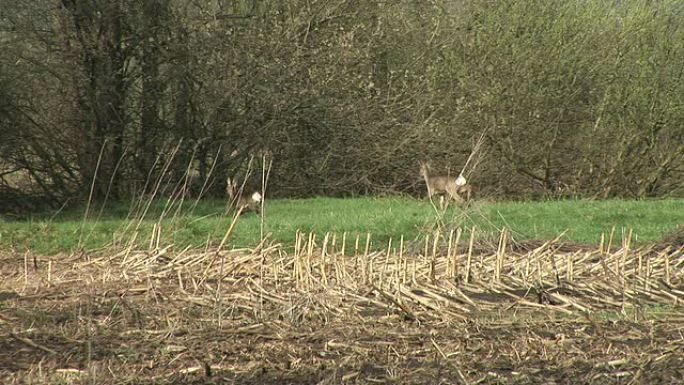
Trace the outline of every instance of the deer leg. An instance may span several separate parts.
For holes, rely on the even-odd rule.
[[[447,191],[447,192],[451,199],[460,204],[464,202],[463,198],[458,194],[458,190],[453,188],[449,188]]]

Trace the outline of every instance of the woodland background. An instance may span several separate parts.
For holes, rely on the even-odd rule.
[[[286,197],[422,194],[424,187],[418,173],[419,161],[430,160],[434,169],[459,172],[483,132],[485,143],[467,170],[480,195],[500,199],[535,199],[547,197],[636,198],[684,196],[684,3],[680,1],[612,0],[408,0],[374,1],[334,0],[216,0],[212,1],[160,0],[3,0],[0,12],[0,211],[18,211],[81,202],[87,199],[128,199],[155,187],[149,180],[180,180],[189,167],[210,180],[207,196],[224,196],[225,177],[244,171],[249,158],[255,156],[255,173],[259,173],[260,154],[268,153],[274,161],[269,177],[269,196]]]

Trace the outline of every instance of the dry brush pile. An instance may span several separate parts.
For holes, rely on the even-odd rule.
[[[483,251],[474,235],[455,231],[443,236],[431,236],[410,248],[401,240],[389,243],[384,251],[372,251],[370,238],[327,235],[322,240],[311,234],[298,234],[294,250],[265,242],[251,250],[200,250],[153,246],[148,250],[129,249],[71,256],[49,261],[31,254],[6,256],[0,265],[4,279],[0,288],[0,371],[3,382],[178,383],[523,383],[543,381],[547,383],[678,383],[684,380],[684,308],[684,248],[631,248],[628,235],[620,245],[612,245],[611,237],[595,249],[565,247],[556,239],[526,250],[512,247],[504,231],[497,247]]]

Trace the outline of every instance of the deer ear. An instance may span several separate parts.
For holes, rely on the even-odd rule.
[[[455,183],[456,183],[457,186],[463,186],[467,184],[467,180],[461,175],[459,175],[456,179]]]

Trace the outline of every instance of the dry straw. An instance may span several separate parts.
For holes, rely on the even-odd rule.
[[[366,312],[382,311],[395,312],[409,320],[444,319],[467,319],[478,312],[508,309],[543,309],[564,314],[590,315],[598,311],[650,305],[679,305],[684,298],[684,291],[678,289],[682,276],[681,252],[659,252],[630,248],[627,241],[617,250],[588,248],[561,252],[560,239],[549,241],[529,252],[517,253],[508,247],[509,233],[502,230],[496,250],[475,252],[477,234],[471,230],[466,248],[459,247],[462,229],[455,229],[444,243],[439,233],[430,237],[428,255],[407,255],[403,237],[396,246],[391,239],[381,251],[372,250],[372,236],[368,233],[363,251],[350,256],[341,248],[334,247],[336,236],[327,232],[319,243],[317,234],[297,232],[293,251],[289,253],[279,245],[264,243],[255,250],[227,250],[223,245],[213,250],[201,250],[162,248],[154,241],[149,251],[122,250],[116,255],[87,262],[97,264],[128,261],[118,265],[123,276],[133,279],[178,281],[180,291],[187,291],[188,284],[200,293],[206,283],[215,282],[212,291],[207,293],[204,300],[224,308],[230,304],[256,308],[261,318],[288,301],[295,303],[302,298],[325,293],[326,302],[334,302],[336,310],[369,308]],[[233,293],[234,287],[245,286],[259,295],[244,295],[244,289]],[[318,308],[319,304],[308,305],[308,310],[329,312],[328,305]],[[481,262],[472,263],[476,256]]]

